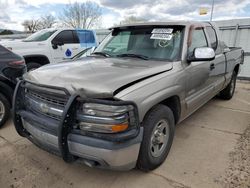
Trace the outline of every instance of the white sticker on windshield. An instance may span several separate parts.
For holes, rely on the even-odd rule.
[[[173,30],[172,28],[157,28],[153,29],[154,30],[150,33],[158,33],[158,34],[162,33],[166,33],[170,34],[174,31]]]
[[[151,35],[150,39],[154,39],[165,40],[171,40],[173,35],[172,34],[160,33],[155,33]]]

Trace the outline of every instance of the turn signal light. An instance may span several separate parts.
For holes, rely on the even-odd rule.
[[[113,133],[114,132],[120,132],[124,131],[128,128],[128,124],[117,124],[119,125],[113,125],[111,128]]]

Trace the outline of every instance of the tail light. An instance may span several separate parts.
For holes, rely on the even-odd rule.
[[[15,61],[7,63],[12,66],[17,66],[26,64],[25,63],[25,61],[23,60],[19,61]]]

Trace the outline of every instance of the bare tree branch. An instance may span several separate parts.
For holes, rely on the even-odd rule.
[[[71,4],[66,8],[63,10],[60,20],[61,19],[64,24],[69,27],[78,28],[83,28],[88,29],[94,27],[97,23],[102,14],[102,11],[100,6],[95,3],[88,1],[87,2],[81,3],[76,2],[73,4]]]
[[[56,20],[54,16],[50,15],[47,15],[43,16],[40,20],[40,22],[38,26],[40,28],[38,28],[39,30],[53,27],[53,26],[56,22]]]
[[[33,33],[37,31],[38,30],[38,26],[40,21],[37,19],[38,20],[33,19],[31,20],[25,20],[22,24],[24,27],[26,31]]]
[[[142,18],[140,18],[133,16],[129,16],[127,17],[118,24],[118,25],[129,24],[136,23],[145,22],[146,20]]]

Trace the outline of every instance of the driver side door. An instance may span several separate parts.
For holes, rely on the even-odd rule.
[[[196,61],[192,62],[188,62],[188,66],[186,68],[187,77],[186,84],[186,106],[189,114],[193,112],[210,99],[213,95],[213,81],[211,77],[211,69],[210,67],[211,61]],[[192,37],[191,43],[188,49],[188,54],[193,53],[194,49],[200,47],[208,47],[208,41],[203,27],[199,27],[192,30],[191,29],[192,35],[191,33]]]
[[[69,59],[73,57],[78,53],[79,53],[80,47],[79,41],[76,38],[72,30],[63,30],[65,31],[61,31],[52,41],[51,44],[51,56],[52,56],[55,63],[65,61],[65,59]],[[59,44],[61,45],[56,45],[56,49],[55,47],[53,48],[52,46],[55,44]]]

